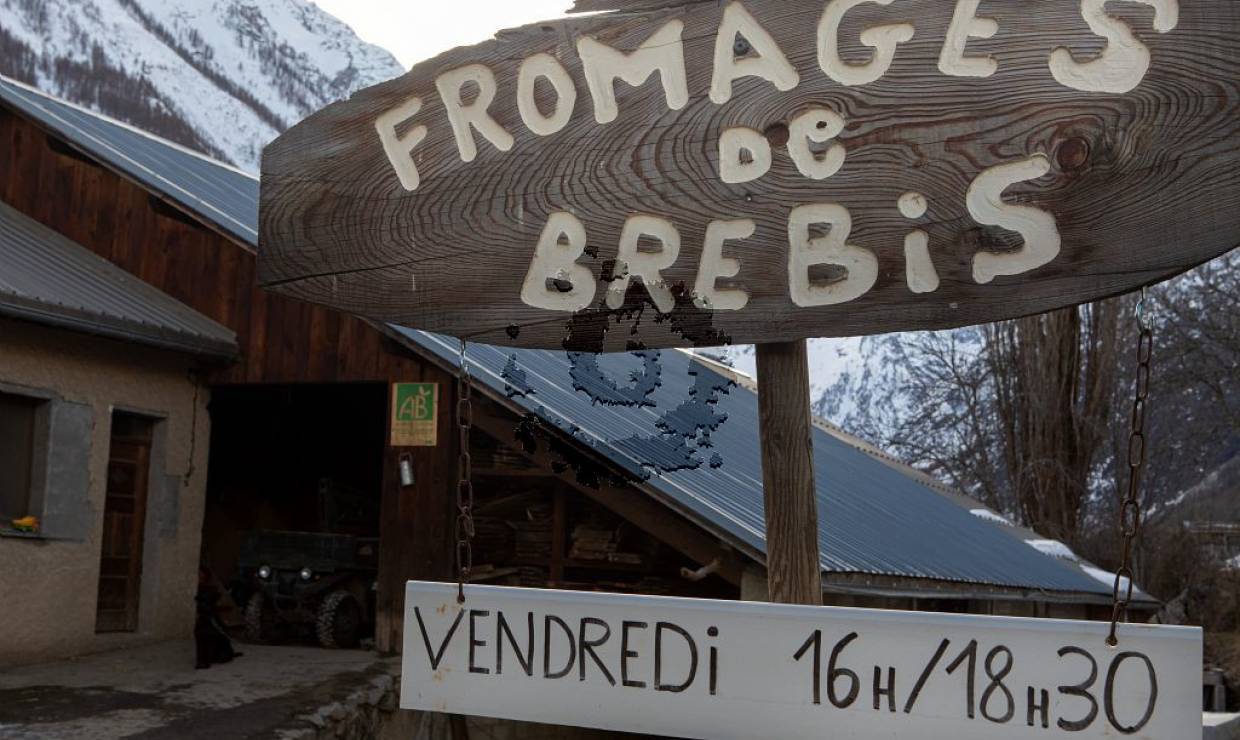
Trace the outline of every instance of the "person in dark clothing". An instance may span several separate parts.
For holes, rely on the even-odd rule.
[[[208,669],[214,664],[227,663],[243,655],[233,650],[230,639],[216,614],[217,606],[221,598],[220,592],[214,585],[211,572],[205,568],[200,568],[198,589],[196,595],[197,613],[194,633],[196,650],[196,669]]]

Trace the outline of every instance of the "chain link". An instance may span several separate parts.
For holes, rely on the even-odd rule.
[[[1136,317],[1139,329],[1139,339],[1137,353],[1137,373],[1131,417],[1131,428],[1128,447],[1128,479],[1127,494],[1119,512],[1119,522],[1122,545],[1121,567],[1117,570],[1113,590],[1113,612],[1107,644],[1113,648],[1118,646],[1118,624],[1126,620],[1132,598],[1134,576],[1132,559],[1135,542],[1141,526],[1140,490],[1146,458],[1145,420],[1149,396],[1154,336],[1150,318],[1147,291],[1143,288],[1136,310]]]
[[[459,368],[457,379],[458,388],[457,415],[456,421],[459,433],[458,481],[456,495],[456,551],[458,571],[458,603],[465,603],[464,585],[469,580],[473,565],[472,543],[475,533],[474,512],[474,488],[472,478],[472,461],[470,440],[473,423],[472,380],[468,368],[467,343],[463,338],[460,342]]]

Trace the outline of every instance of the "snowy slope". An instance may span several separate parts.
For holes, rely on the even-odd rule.
[[[858,380],[867,376],[867,369],[872,366],[881,366],[882,358],[875,353],[862,353],[863,338],[844,338],[840,339],[809,339],[808,347],[811,387],[810,398],[817,414],[835,423],[842,421],[855,409],[848,399],[832,399],[828,391],[841,382],[845,375]],[[749,344],[729,347],[700,350],[701,354],[718,359],[756,379],[756,357],[754,347]]]
[[[8,66],[29,54],[31,62],[2,71],[48,91],[124,119],[147,128],[163,128],[157,120],[145,120],[147,107],[185,124],[188,131],[157,132],[225,158],[247,170],[257,171],[262,147],[277,134],[310,113],[359,89],[402,74],[404,70],[388,52],[360,41],[346,25],[304,0],[0,0],[0,40]],[[143,100],[124,100],[125,93],[140,90]]]

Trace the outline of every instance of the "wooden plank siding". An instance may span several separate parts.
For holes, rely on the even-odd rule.
[[[292,299],[270,295],[256,286],[255,252],[182,214],[138,185],[75,152],[34,123],[8,110],[0,110],[0,199],[237,333],[241,356],[237,363],[211,372],[211,384],[378,382],[423,380],[451,384],[452,377],[384,339],[376,329],[359,319]]]
[[[440,382],[445,409],[455,410],[454,376],[384,337],[374,326],[351,316],[268,293],[256,287],[256,253],[157,198],[142,187],[82,155],[26,118],[0,107],[0,199],[194,309],[235,331],[241,353],[237,363],[209,370],[210,385],[387,382]],[[412,450],[384,449],[377,642],[381,652],[399,652],[404,610],[404,583],[407,579],[452,580],[454,553],[451,539],[456,468],[456,438],[453,411],[440,414],[440,447]],[[413,454],[418,485],[413,490],[401,490],[395,471],[400,452]]]
[[[422,580],[451,581],[455,576],[455,493],[458,477],[459,436],[456,426],[457,391],[453,383],[443,384],[440,370],[427,366],[414,382],[441,382],[438,433],[439,445],[433,448],[386,448],[383,472],[380,533],[380,564],[401,563],[401,567],[381,567],[377,579],[375,636],[377,649],[384,653],[399,653],[403,644],[405,583],[414,574]],[[407,489],[400,485],[398,464],[403,453],[412,458],[415,485]]]

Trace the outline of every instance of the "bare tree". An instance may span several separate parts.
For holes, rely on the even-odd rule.
[[[994,423],[994,394],[989,370],[984,359],[984,335],[978,328],[953,331],[885,335],[864,339],[860,347],[865,360],[859,373],[845,373],[815,404],[815,413],[832,420],[1000,511],[1015,512],[1004,481],[1004,459]]]
[[[993,391],[993,428],[1001,440],[1007,489],[1011,491],[1021,520],[1041,533],[1074,545],[1077,540],[1082,511],[1089,494],[1102,447],[1110,442],[1108,433],[1116,384],[1119,303],[1114,300],[986,326],[984,355]]]
[[[1128,297],[984,327],[942,332],[899,334],[870,338],[862,342],[863,370],[842,376],[814,405],[817,412],[1022,523],[1070,543],[1084,555],[1107,565],[1113,552],[1118,497],[1124,489],[1136,347],[1135,297]],[[1147,418],[1148,464],[1143,487],[1144,506],[1155,509],[1175,502],[1182,492],[1240,451],[1240,254],[1240,249],[1150,291],[1156,339],[1151,402]]]

